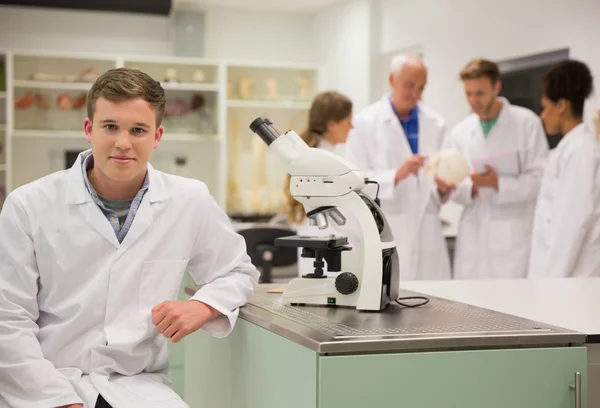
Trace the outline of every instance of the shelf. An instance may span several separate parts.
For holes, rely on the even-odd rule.
[[[91,82],[87,83],[81,82],[52,82],[42,81],[20,80],[14,80],[14,87],[19,88],[49,89],[68,90],[82,90],[89,91],[93,85]]]
[[[193,91],[207,91],[216,92],[219,90],[219,86],[217,84],[203,83],[169,83],[161,82],[161,86],[166,90],[170,90]]]
[[[230,108],[245,108],[268,109],[293,109],[306,110],[310,108],[310,102],[296,101],[271,101],[249,100],[239,100],[231,99],[227,101],[227,106]]]
[[[85,140],[85,133],[83,129],[79,131],[71,130],[55,130],[33,129],[16,129],[13,133],[13,137],[43,138],[73,139],[78,139]]]
[[[76,139],[85,140],[85,133],[83,129],[81,131],[69,130],[56,130],[20,129],[14,131],[13,136],[15,137],[30,138],[44,138],[67,139]],[[218,135],[208,135],[188,133],[175,133],[165,133],[160,141],[169,142],[173,141],[182,142],[212,142],[219,141]]]

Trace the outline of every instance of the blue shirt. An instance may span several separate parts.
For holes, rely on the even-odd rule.
[[[419,111],[417,105],[412,109],[407,119],[406,120],[402,120],[392,104],[392,109],[398,118],[405,133],[409,144],[414,155],[418,153],[418,138],[419,130],[418,115]],[[391,99],[390,102],[391,105]]]
[[[100,208],[113,228],[119,242],[122,243],[133,222],[135,216],[138,210],[143,197],[148,189],[149,183],[149,178],[147,173],[141,189],[138,192],[133,200],[126,219],[122,226],[120,225],[117,213],[114,211],[106,207],[98,195],[89,181],[87,174],[87,170],[93,167],[93,157],[90,150],[82,159],[82,171],[85,185],[93,200]]]

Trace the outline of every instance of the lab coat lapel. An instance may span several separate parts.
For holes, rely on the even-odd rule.
[[[399,168],[412,154],[412,152],[403,128],[390,103],[387,95],[382,100],[384,108],[383,111],[383,115],[385,130],[382,134],[385,138],[385,140],[381,140],[381,145],[389,147],[386,149],[388,167],[393,168]]]
[[[73,210],[77,212],[86,220],[87,224],[117,248],[120,244],[112,227],[99,207],[93,200],[89,192],[85,186],[82,170],[82,157],[86,152],[82,152],[69,170],[66,198],[66,204],[78,207]]]
[[[424,156],[431,156],[439,150],[440,142],[438,135],[439,130],[435,128],[433,121],[428,118],[426,113],[423,108],[420,108],[418,117],[419,125],[418,153]],[[433,191],[434,186],[433,182],[425,173],[424,168],[419,169],[419,181],[418,188],[421,190]],[[431,194],[420,194],[419,221],[424,215],[431,199]]]
[[[134,220],[121,245],[121,251],[125,251],[130,246],[143,235],[153,222],[152,206],[151,206],[147,196],[145,196],[142,200],[135,216]]]
[[[160,173],[154,170],[152,166],[148,163],[148,171],[149,183],[148,190],[142,200],[138,209],[131,227],[121,245],[121,252],[124,251],[144,235],[144,234],[154,222],[154,218],[153,214],[157,203],[166,199],[171,191],[164,183]]]
[[[106,239],[117,248],[119,247],[119,243],[116,235],[113,228],[110,223],[97,205],[90,196],[85,206],[86,210],[86,222],[102,236]]]
[[[422,107],[419,111],[418,119],[419,127],[418,153],[425,156],[430,156],[439,150],[439,141],[437,137],[438,130],[435,128],[434,124],[427,116],[423,111]]]

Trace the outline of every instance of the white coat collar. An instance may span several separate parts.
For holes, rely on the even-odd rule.
[[[386,121],[399,121],[390,101],[390,95],[386,94],[380,101],[384,106],[383,113],[383,119]],[[417,103],[418,109],[418,116],[421,120],[424,108],[420,101]]]
[[[90,149],[79,154],[74,164],[68,171],[67,185],[66,204],[81,204],[92,198],[86,188],[81,169],[82,163],[82,158]],[[165,184],[164,177],[161,177],[160,173],[155,170],[149,162],[148,167],[149,185],[147,194],[148,198],[151,203],[162,201],[166,199],[173,191]]]
[[[511,106],[510,102],[504,97],[499,97],[496,99],[502,102],[502,107],[500,112],[499,113],[498,118],[496,123],[504,121],[507,116],[508,118],[511,107]]]

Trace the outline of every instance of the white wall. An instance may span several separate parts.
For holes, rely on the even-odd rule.
[[[41,49],[65,51],[157,55],[169,55],[171,50],[169,21],[166,17],[120,13],[91,12],[75,10],[62,10],[25,7],[14,7],[0,6],[0,48],[21,49]]]
[[[334,89],[345,94],[353,101],[355,113],[359,111],[369,103],[370,99],[371,25],[369,0],[352,0],[350,1],[329,7],[318,13],[315,19],[315,36],[318,49],[318,59],[324,68],[323,86],[329,89]]]
[[[312,26],[313,15],[296,13],[253,11],[213,8],[208,8],[206,12],[206,36],[205,49],[207,57],[241,60],[310,63],[315,63],[317,55],[314,45],[315,39]]]
[[[171,17],[126,13],[116,13],[0,6],[0,48],[21,49],[36,49],[142,55],[173,55]],[[205,57],[293,63],[315,63],[317,54],[314,49],[313,15],[281,12],[271,13],[213,8],[208,8],[205,17]]]
[[[600,53],[598,49],[600,0],[558,0],[554,2],[543,0],[504,0],[500,1],[460,0],[447,1],[439,0],[383,0],[381,53],[409,48],[422,47],[425,59],[429,66],[429,79],[424,98],[427,103],[446,117],[450,124],[454,124],[468,114],[468,107],[457,75],[469,59],[480,56],[496,60],[508,59],[569,47],[571,58],[581,59],[589,65],[600,89]],[[600,107],[599,90],[587,106],[586,113],[590,113],[593,107]]]

